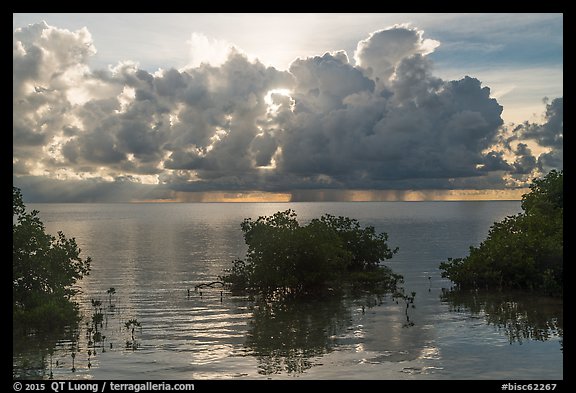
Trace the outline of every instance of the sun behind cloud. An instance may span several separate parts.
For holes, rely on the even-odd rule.
[[[199,32],[190,35],[191,61],[187,67],[162,69],[152,73],[141,68],[137,62],[122,60],[107,69],[91,69],[88,61],[97,52],[87,28],[73,32],[41,23],[14,30],[13,148],[14,184],[26,182],[32,194],[46,193],[44,179],[80,188],[98,195],[109,191],[113,200],[137,191],[129,200],[305,200],[388,200],[517,198],[520,191],[537,175],[563,166],[563,99],[553,98],[544,103],[545,113],[541,123],[503,124],[503,108],[487,86],[472,75],[450,81],[435,76],[431,55],[441,44],[416,27],[401,24],[375,31],[358,43],[352,64],[346,51],[340,50],[295,59],[287,70],[281,70],[250,57],[226,41],[212,39]]]

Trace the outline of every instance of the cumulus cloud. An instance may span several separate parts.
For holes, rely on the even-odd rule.
[[[503,127],[501,105],[491,96],[489,88],[472,76],[446,81],[434,76],[428,55],[440,44],[412,26],[399,25],[373,33],[358,44],[353,65],[344,50],[295,60],[285,72],[252,59],[228,43],[217,42],[198,34],[191,36],[192,62],[187,68],[143,71],[135,61],[122,60],[106,69],[91,69],[87,64],[96,51],[87,28],[73,32],[41,23],[15,30],[13,41],[13,146],[14,182],[61,199],[63,194],[47,184],[51,180],[61,185],[72,184],[76,198],[87,201],[89,193],[103,200],[145,198],[170,198],[174,192],[197,191],[244,191],[257,190],[308,195],[314,190],[373,189],[419,190],[461,188],[501,188],[520,185],[541,170],[562,166],[563,122],[562,97],[547,103],[544,123]]]
[[[563,149],[563,98],[556,98],[553,101],[546,105],[545,120],[543,124],[530,123],[526,122],[518,126],[515,131],[519,134],[519,137],[526,139],[533,139],[541,146],[556,149]]]
[[[193,32],[188,43],[190,46],[190,60],[187,67],[190,68],[198,67],[202,64],[209,64],[214,66],[218,66],[224,63],[231,51],[236,50],[233,44],[223,40],[218,40],[197,32]]]
[[[48,144],[59,132],[64,127],[73,121],[68,113],[71,105],[69,98],[75,86],[84,84],[85,74],[89,71],[85,61],[96,52],[89,33],[85,28],[74,33],[49,26],[45,23],[40,23],[24,29],[16,29],[13,38],[13,125],[14,147],[16,155],[41,155],[38,151]]]
[[[531,123],[527,121],[514,127],[511,135],[506,138],[505,145],[514,152],[517,158],[514,164],[515,171],[512,173],[519,174],[525,173],[530,174],[536,171],[546,173],[552,169],[559,169],[563,167],[563,98],[559,97],[549,102],[545,99],[546,107],[544,118],[542,123]],[[540,154],[535,154],[532,150],[538,149]]]
[[[357,65],[361,67],[375,80],[385,84],[394,76],[397,67],[400,62],[415,55],[426,55],[433,52],[435,48],[441,44],[438,41],[430,39],[423,39],[424,32],[407,25],[396,25],[390,28],[377,31],[373,33],[366,39],[359,42],[356,51],[354,55]]]

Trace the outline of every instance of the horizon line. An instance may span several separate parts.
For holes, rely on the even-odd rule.
[[[33,193],[27,198],[24,192],[24,203],[122,203],[126,204],[203,203],[257,203],[342,202],[423,202],[446,201],[520,201],[525,194],[529,192],[530,188],[518,188],[516,189],[458,190],[318,190],[297,190],[289,192],[245,191],[217,191],[195,192],[174,191],[155,195],[148,193],[142,193],[138,195],[73,195],[44,195]]]

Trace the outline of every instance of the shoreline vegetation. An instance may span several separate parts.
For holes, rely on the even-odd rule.
[[[533,180],[528,193],[523,195],[521,205],[524,212],[511,216],[493,224],[490,229],[486,240],[477,247],[471,245],[469,256],[462,258],[450,258],[439,265],[442,277],[447,278],[454,282],[457,289],[483,289],[500,290],[504,289],[523,290],[554,296],[563,297],[563,171],[552,170],[542,178]]]
[[[91,258],[82,259],[80,255],[81,251],[74,238],[68,238],[60,231],[57,237],[45,233],[44,225],[38,216],[38,211],[27,212],[22,197],[20,189],[13,187],[13,265],[12,269],[13,279],[13,330],[28,334],[35,331],[50,331],[63,330],[66,326],[77,325],[81,318],[78,305],[71,299],[78,291],[74,284],[90,273]]]
[[[303,225],[298,222],[295,210],[288,209],[256,219],[247,218],[240,224],[248,248],[245,259],[234,260],[231,268],[218,278],[232,290],[287,297],[321,296],[348,288],[392,293],[396,297],[410,298],[399,285],[403,282],[403,277],[381,263],[392,258],[399,248],[389,248],[387,232],[377,233],[372,226],[362,227],[356,219],[326,214]],[[457,289],[516,289],[539,292],[546,295],[563,296],[563,171],[553,170],[542,178],[533,180],[529,193],[523,195],[521,205],[523,212],[496,223],[490,228],[487,239],[477,247],[471,245],[469,256],[462,258],[450,258],[439,265],[442,277],[450,279]],[[78,307],[71,299],[76,292],[74,284],[90,272],[91,258],[82,259],[74,238],[69,239],[60,231],[57,237],[46,234],[37,211],[27,212],[19,189],[13,186],[13,322],[15,327],[48,329],[58,328],[79,321]]]
[[[318,296],[348,286],[382,290],[407,298],[399,284],[403,282],[403,277],[380,263],[392,257],[398,250],[389,248],[387,233],[377,234],[372,226],[362,228],[358,220],[326,214],[304,226],[298,224],[295,210],[289,209],[269,216],[262,216],[255,220],[246,217],[241,226],[248,249],[245,260],[237,259],[220,279],[234,291],[285,296]],[[477,247],[471,245],[469,257],[449,259],[438,266],[442,277],[450,279],[458,289],[524,290],[554,296],[563,296],[563,171],[552,170],[542,178],[533,179],[529,192],[523,195],[521,205],[524,212],[494,223],[490,228],[487,239]]]

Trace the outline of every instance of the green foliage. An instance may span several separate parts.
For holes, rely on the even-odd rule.
[[[540,179],[534,179],[530,187],[531,191],[522,197],[522,207],[528,215],[532,215],[536,214],[550,216],[558,216],[562,217],[563,205],[563,171],[552,170],[544,177]]]
[[[67,325],[77,324],[80,320],[80,317],[77,304],[73,303],[66,299],[52,296],[39,299],[33,301],[34,306],[28,307],[13,307],[13,319],[14,327],[19,326],[23,328],[34,328],[46,331],[54,331],[62,329]]]
[[[22,323],[26,326],[38,326],[48,328],[74,321],[77,313],[75,305],[69,300],[77,291],[74,287],[75,282],[89,273],[91,258],[82,259],[74,238],[69,239],[61,232],[55,237],[45,233],[44,226],[38,216],[38,211],[27,212],[19,189],[13,186],[13,215],[14,219],[13,228],[13,316],[16,323]]]
[[[393,250],[389,248],[387,243],[388,237],[387,233],[383,233],[377,234],[374,227],[370,226],[362,228],[357,220],[341,216],[337,217],[327,214],[320,218],[320,222],[336,233],[347,251],[351,253],[351,259],[346,268],[351,271],[357,271],[370,270],[376,268],[382,259],[390,259],[399,250],[397,248]]]
[[[368,290],[374,293],[384,293],[392,291],[401,291],[399,284],[403,283],[403,278],[400,274],[394,273],[388,266],[380,266],[367,270],[347,272],[347,278],[352,285],[352,290]]]
[[[522,203],[523,213],[507,217],[500,222],[494,223],[489,232],[487,239],[477,247],[472,246],[468,257],[451,259],[440,264],[443,277],[448,278],[461,288],[511,288],[540,291],[551,294],[561,294],[563,283],[563,172],[552,171],[542,179],[535,179],[530,187],[531,191],[523,196]]]
[[[391,258],[397,249],[391,250],[386,243],[387,237],[386,233],[377,234],[373,227],[361,228],[358,221],[344,217],[325,215],[318,219],[314,219],[307,225],[301,226],[296,219],[296,213],[291,209],[269,216],[263,216],[254,221],[250,218],[244,220],[241,225],[248,248],[246,259],[234,261],[232,269],[222,280],[231,285],[233,289],[250,289],[267,293],[278,291],[300,294],[314,292],[324,289],[343,279],[346,273],[368,271],[382,273],[379,261]],[[384,279],[389,280],[389,274]]]

